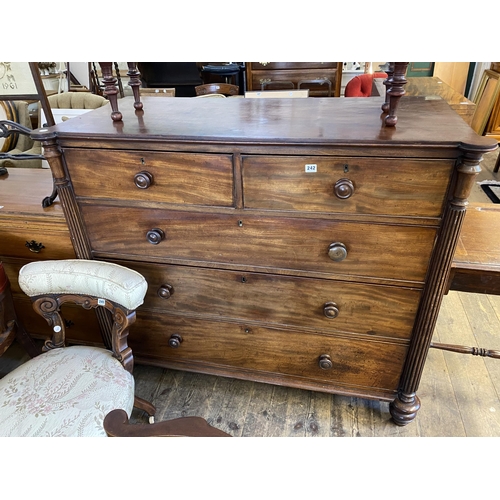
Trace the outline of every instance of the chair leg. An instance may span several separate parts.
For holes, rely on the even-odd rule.
[[[153,425],[154,421],[156,410],[155,406],[149,402],[135,395],[134,400],[134,407],[144,411],[148,414],[149,418],[149,423]]]

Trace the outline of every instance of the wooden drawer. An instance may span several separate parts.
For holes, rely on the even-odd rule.
[[[0,228],[1,254],[2,257],[11,257],[27,259],[27,261],[36,260],[61,259],[75,258],[75,254],[67,228],[59,230],[49,229],[46,227],[31,227],[27,222],[24,227],[18,227]]]
[[[237,376],[238,371],[247,371],[266,374],[269,381],[276,381],[276,377],[283,376],[314,381],[326,390],[329,384],[341,384],[367,388],[396,390],[407,350],[407,344],[349,339],[345,337],[299,333],[288,331],[227,322],[210,321],[144,312],[139,309],[137,323],[130,329],[129,344],[137,357],[170,366],[181,367],[193,371],[204,371],[213,367],[225,368],[227,375]],[[325,371],[318,366],[321,355],[331,356],[332,368]],[[173,334],[181,335],[182,341],[177,348],[169,347],[169,341]]]
[[[94,253],[99,255],[104,254],[107,258],[120,255],[127,259],[151,261],[155,260],[184,261],[197,265],[208,261],[215,265],[250,266],[255,270],[280,268],[288,272],[294,270],[353,276],[363,276],[420,282],[424,279],[436,232],[435,228],[344,222],[329,220],[293,218],[271,218],[241,215],[204,214],[136,208],[125,208],[82,204],[81,208]],[[347,257],[341,261],[335,261],[328,257],[331,245],[339,247],[338,242],[346,247]],[[157,244],[150,244],[146,234],[153,229],[160,229],[166,237]],[[115,221],[127,221],[126,231],[119,228]]]
[[[141,200],[149,202],[163,202],[178,204],[233,206],[233,175],[232,156],[219,154],[192,154],[137,151],[90,151],[79,149],[67,149],[64,154],[68,162],[75,191],[79,197],[89,197],[128,200]],[[150,179],[148,188],[148,175]]]
[[[143,275],[149,284],[145,302],[141,309],[156,309],[166,313],[196,315],[214,319],[221,318],[292,326],[333,332],[340,331],[370,335],[409,339],[420,296],[420,290],[372,285],[364,285],[327,280],[291,277],[268,274],[238,272],[170,265],[153,265],[118,262],[134,269]]]
[[[388,214],[398,216],[417,216],[438,217],[442,210],[453,165],[453,161],[369,158],[258,156],[244,156],[243,164],[244,206],[248,208],[259,208],[277,210],[297,210],[319,212],[332,212],[370,214]]]

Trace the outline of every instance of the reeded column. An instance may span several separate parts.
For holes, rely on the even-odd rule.
[[[34,140],[40,140],[44,149],[44,155],[48,162],[51,169],[55,187],[61,203],[69,230],[74,250],[78,259],[93,259],[91,248],[79,210],[76,201],[72,185],[66,172],[64,158],[58,146],[55,136],[47,129],[39,129],[32,136]],[[104,343],[108,349],[112,349],[112,341],[111,332],[113,325],[111,318],[108,312],[102,308],[98,308],[96,312]]]
[[[432,257],[427,281],[417,316],[407,357],[400,381],[398,396],[390,405],[390,411],[394,422],[402,426],[411,422],[415,417],[421,403],[416,395],[440,309],[442,298],[446,290],[447,281],[463,221],[466,212],[467,200],[475,180],[476,175],[481,171],[479,164],[482,159],[482,152],[465,150],[461,163],[457,166],[457,177],[452,199],[448,203],[444,213],[439,236]]]

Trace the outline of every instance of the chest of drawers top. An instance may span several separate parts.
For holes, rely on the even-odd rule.
[[[382,102],[380,98],[304,99],[246,99],[242,98],[210,99],[183,98],[159,99],[143,97],[144,111],[135,112],[131,98],[123,98],[119,103],[124,121],[114,123],[110,118],[110,108],[106,106],[52,127],[48,132],[35,132],[34,137],[41,140],[55,133],[62,147],[83,144],[88,148],[112,148],[135,149],[139,142],[141,149],[160,150],[171,150],[174,142],[176,150],[225,151],[239,150],[257,153],[274,145],[275,154],[283,146],[288,154],[301,153],[306,150],[310,153],[335,154],[337,149],[349,148],[351,155],[354,148],[359,148],[359,154],[373,155],[372,147],[377,147],[380,154],[400,156],[400,148],[407,146],[410,150],[405,154],[422,156],[422,146],[433,156],[454,155],[448,152],[439,153],[431,147],[447,150],[463,145],[475,149],[488,151],[494,148],[494,141],[476,135],[470,128],[445,102],[416,97],[401,99],[398,111],[398,125],[389,129],[384,126],[380,107]]]

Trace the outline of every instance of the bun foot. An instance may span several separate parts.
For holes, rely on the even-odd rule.
[[[390,412],[395,425],[404,426],[412,422],[415,418],[417,413],[420,408],[420,401],[414,392],[408,395],[407,395],[401,392],[396,399],[390,404]]]
[[[393,127],[396,125],[397,121],[397,116],[392,116],[390,115],[385,118],[385,125],[389,127]]]
[[[111,117],[113,121],[121,121],[122,119],[122,113],[118,111],[116,111],[111,113]]]

